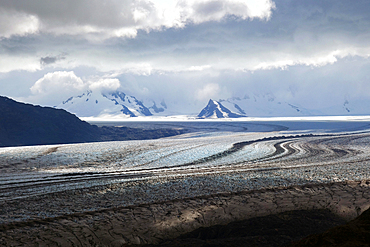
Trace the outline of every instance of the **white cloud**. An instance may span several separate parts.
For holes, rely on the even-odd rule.
[[[36,81],[30,89],[33,94],[27,99],[27,101],[45,105],[53,106],[59,104],[63,101],[73,96],[77,96],[89,90],[96,92],[104,92],[117,90],[121,86],[120,81],[116,78],[104,78],[104,77],[89,79],[84,80],[76,75],[73,71],[55,71],[57,72],[46,73],[43,77]]]
[[[195,23],[200,23],[208,21],[218,21],[222,20],[226,16],[232,15],[243,20],[251,18],[269,19],[275,6],[273,2],[269,0],[253,1],[255,0],[227,0],[229,1],[221,0],[205,0],[201,1],[184,1],[182,4],[182,12],[185,17],[182,18],[189,20]]]
[[[47,94],[55,92],[60,92],[60,90],[65,91],[82,90],[86,88],[86,84],[82,80],[82,79],[78,77],[71,71],[55,71],[57,72],[48,73],[42,78],[37,81],[30,89],[33,94]]]
[[[22,12],[17,12],[19,11],[5,9],[0,7],[0,38],[3,37],[8,38],[13,35],[25,35],[35,33],[39,30],[40,26],[39,23],[39,19],[34,15]]]
[[[250,67],[246,67],[239,70],[248,70],[253,71],[258,70],[281,69],[286,69],[291,66],[300,65],[319,67],[329,65],[337,62],[339,58],[344,58],[350,56],[356,56],[369,57],[367,49],[354,49],[349,47],[338,50],[333,50],[329,49],[321,51],[316,54],[312,54],[309,56],[301,54],[296,54],[296,56],[293,54],[287,54],[279,53],[271,55],[270,61],[266,62],[260,62]]]
[[[99,92],[112,91],[116,90],[120,87],[120,83],[118,79],[114,78],[109,78],[105,79],[101,79],[97,81],[93,82],[89,85],[89,89],[90,89],[93,91],[101,91]]]
[[[208,83],[210,84],[206,84],[203,88],[197,90],[195,94],[197,100],[202,101],[208,100],[208,99],[217,97],[220,91],[220,88],[218,84],[212,83]]]
[[[1,7],[0,11],[1,15],[0,33],[0,37],[8,37],[12,35],[24,35],[30,33],[40,32],[58,34],[82,35],[87,38],[99,40],[117,36],[135,37],[138,30],[158,30],[162,28],[183,27],[189,22],[198,23],[210,21],[219,21],[230,14],[241,19],[255,18],[268,19],[271,15],[271,11],[274,7],[274,3],[270,0],[262,0],[258,1],[250,0],[191,0],[153,1],[145,0],[121,0],[99,1],[82,0],[48,1],[36,0],[31,2],[27,0],[12,1],[0,0]]]
[[[204,65],[200,66],[191,66],[191,67],[186,70],[188,71],[202,71],[208,69],[212,68],[211,67],[210,65]]]
[[[39,104],[54,105],[58,104],[69,97],[77,95],[84,91],[88,89],[88,84],[83,82],[83,81],[80,77],[76,76],[74,72],[70,71],[55,71],[57,72],[48,73],[44,75],[41,79],[37,80],[33,86],[30,89],[33,94],[30,99],[31,101]]]
[[[18,70],[32,71],[36,71],[40,69],[40,62],[38,58],[36,57],[24,54],[23,56],[16,55],[2,54],[0,56],[0,73],[5,73]]]

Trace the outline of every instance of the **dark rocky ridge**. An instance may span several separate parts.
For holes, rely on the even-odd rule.
[[[98,141],[115,141],[136,140],[140,140],[155,139],[177,135],[181,134],[186,132],[186,130],[172,129],[143,129],[139,128],[121,127],[110,127],[104,126],[99,128],[100,134]]]
[[[182,133],[184,131],[170,129],[148,130],[133,128],[125,128],[106,127],[100,128],[81,120],[76,116],[64,110],[47,107],[35,106],[30,104],[20,103],[6,97],[0,96],[0,147],[53,144],[78,143],[104,141],[116,141],[142,139],[152,139],[175,135]]]
[[[82,121],[74,115],[64,110],[47,107],[35,106],[34,105],[21,103],[5,97],[0,97],[0,146],[16,146],[46,144],[73,143],[96,141],[100,131],[98,127],[90,125],[86,122]]]

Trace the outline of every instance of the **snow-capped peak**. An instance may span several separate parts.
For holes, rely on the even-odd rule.
[[[129,115],[130,117],[141,116],[151,116],[152,114],[148,108],[144,106],[142,102],[138,100],[133,96],[129,96],[122,92],[117,91],[107,94],[102,94],[103,96],[104,97],[114,102],[115,105],[121,105],[122,107],[121,112],[126,115]]]
[[[199,118],[233,118],[244,117],[244,115],[239,114],[232,112],[221,104],[220,102],[210,99],[207,105],[198,115]]]
[[[56,108],[61,108],[73,113],[80,117],[88,117],[111,116],[133,117],[140,116],[151,116],[152,114],[148,108],[144,106],[142,102],[138,100],[133,96],[126,95],[125,93],[118,91],[108,93],[94,92],[90,90],[80,95],[71,97],[59,104]]]
[[[247,115],[253,117],[258,117],[262,116],[266,117],[275,116],[308,116],[317,114],[315,111],[310,111],[298,105],[278,100],[272,93],[268,93],[264,94],[258,94],[246,95],[242,98],[235,97],[224,100],[219,100],[222,102],[223,106],[229,109],[233,112],[240,114]]]

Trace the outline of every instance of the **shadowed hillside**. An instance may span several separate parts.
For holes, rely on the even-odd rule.
[[[99,136],[99,128],[91,125],[86,122],[82,121],[74,115],[64,110],[47,107],[34,106],[30,104],[21,103],[5,97],[0,97],[0,146],[17,146],[43,144],[73,143],[82,142],[96,141]]]

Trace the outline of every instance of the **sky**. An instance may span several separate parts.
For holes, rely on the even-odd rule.
[[[63,0],[0,0],[0,94],[25,102],[47,106],[55,106],[70,97],[78,95],[88,90],[103,91],[120,90],[141,100],[152,99],[158,102],[164,99],[166,103],[177,102],[199,110],[206,105],[210,98],[218,100],[254,94],[272,94],[279,99],[309,108],[327,107],[351,100],[370,102],[370,0],[351,1],[347,0],[181,0]]]

